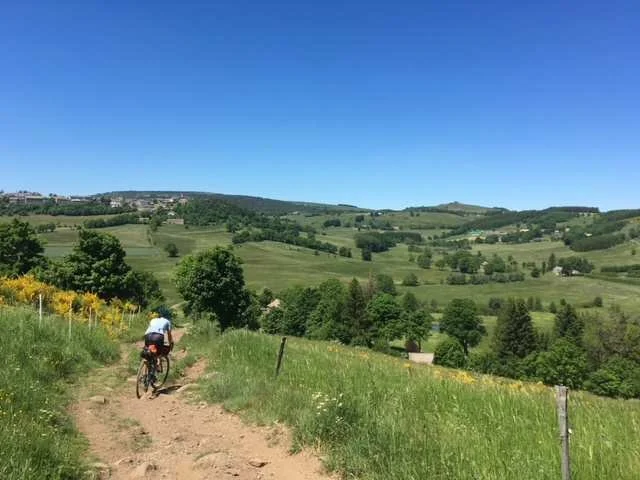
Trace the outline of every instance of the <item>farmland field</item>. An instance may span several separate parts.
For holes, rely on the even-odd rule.
[[[277,292],[295,284],[316,285],[330,277],[347,281],[354,277],[364,282],[372,275],[382,273],[392,276],[400,292],[410,289],[420,300],[436,300],[441,306],[454,298],[469,297],[484,305],[491,297],[540,297],[544,305],[564,299],[573,303],[587,303],[600,295],[606,305],[615,304],[632,311],[640,311],[640,285],[616,282],[603,278],[573,277],[558,277],[548,273],[537,280],[528,275],[523,282],[501,284],[495,283],[480,285],[449,285],[444,282],[450,272],[434,268],[422,269],[408,259],[410,254],[404,244],[373,256],[373,262],[363,262],[353,240],[355,228],[326,228],[318,233],[317,239],[353,249],[353,259],[325,253],[315,255],[314,251],[301,247],[273,242],[251,242],[234,246],[235,250],[242,260],[247,283],[250,288],[258,290],[267,287]],[[99,230],[115,235],[122,243],[127,253],[127,260],[135,268],[152,272],[157,276],[169,302],[177,304],[180,300],[172,281],[173,270],[182,256],[219,245],[231,245],[231,234],[220,227],[186,227],[177,225],[165,225],[150,237],[147,225],[123,225]],[[495,253],[505,258],[511,255],[518,262],[535,262],[540,265],[552,252],[558,257],[577,255],[560,242],[544,241],[521,244],[481,244],[473,246],[472,253],[480,252],[488,257]],[[634,243],[626,243],[610,249],[581,253],[596,265],[596,271],[600,265],[633,263],[635,257],[631,255]],[[76,229],[60,228],[53,232],[39,235],[46,243],[46,254],[52,257],[59,257],[69,253],[77,237]],[[402,279],[409,273],[416,274],[421,284],[416,287],[401,287]],[[170,259],[162,248],[169,243],[176,243],[180,257]],[[421,233],[426,236],[436,233],[428,230]],[[429,215],[447,215],[463,218],[455,215],[429,213]],[[300,218],[317,219],[324,218],[295,216]],[[436,250],[435,260],[440,256]]]

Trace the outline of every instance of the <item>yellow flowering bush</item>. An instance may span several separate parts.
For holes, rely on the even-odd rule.
[[[126,312],[134,313],[138,310],[138,306],[129,302],[124,303],[116,298],[109,303],[101,299],[95,294],[61,290],[51,285],[39,281],[29,274],[15,279],[7,278],[0,278],[0,305],[30,305],[38,308],[39,296],[42,295],[42,304],[45,311],[67,318],[71,317],[75,322],[87,324],[91,320],[93,324],[101,324],[112,336],[126,329],[126,325],[124,321]]]

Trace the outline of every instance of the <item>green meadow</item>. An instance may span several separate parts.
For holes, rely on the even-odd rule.
[[[563,298],[572,303],[581,304],[590,302],[597,296],[602,297],[606,306],[616,304],[631,311],[640,311],[640,285],[632,281],[624,282],[616,281],[597,275],[593,277],[558,277],[550,273],[536,279],[527,274],[525,281],[502,284],[495,283],[480,285],[447,285],[444,281],[450,272],[436,269],[421,269],[412,261],[406,245],[400,244],[389,251],[373,255],[373,261],[365,262],[360,259],[360,251],[355,248],[353,238],[357,231],[353,228],[331,228],[319,231],[317,239],[352,248],[353,258],[346,258],[321,252],[317,255],[310,249],[274,242],[246,243],[233,247],[243,263],[247,285],[257,290],[267,287],[277,292],[295,284],[316,285],[330,277],[347,281],[354,277],[364,282],[371,276],[381,273],[392,276],[400,293],[409,289],[421,300],[438,302],[440,306],[457,297],[469,297],[484,305],[491,297],[539,297],[546,306]],[[221,228],[189,227],[174,225],[162,225],[157,232],[150,234],[146,225],[123,225],[100,229],[119,238],[127,252],[127,260],[135,268],[152,272],[157,276],[169,302],[177,304],[180,300],[172,281],[174,269],[182,256],[219,245],[231,245],[231,234]],[[553,253],[559,258],[577,254],[559,242],[545,241],[520,244],[473,245],[473,251],[489,256],[495,253],[506,259],[510,254],[518,263],[535,262],[539,265]],[[637,263],[640,257],[633,256],[634,241],[610,249],[581,253],[596,265],[596,272],[601,265]],[[39,235],[46,243],[46,254],[52,257],[59,257],[69,253],[78,236],[74,228],[59,228],[54,232]],[[416,287],[401,287],[402,279],[409,273],[416,274],[421,284]],[[163,249],[169,243],[175,243],[179,251],[179,258],[169,258]],[[446,215],[464,219],[458,215],[430,213],[430,215]],[[297,217],[320,221],[323,217]],[[427,237],[432,231],[426,230],[421,233]],[[435,248],[435,260],[440,257]]]
[[[196,336],[189,339],[191,351],[206,357],[214,374],[201,379],[202,395],[255,422],[266,425],[282,421],[294,429],[294,447],[311,446],[320,449],[329,468],[342,473],[345,477],[367,480],[455,479],[484,480],[509,479],[540,480],[560,478],[560,450],[553,389],[537,384],[527,384],[430,366],[415,365],[384,355],[329,343],[290,338],[287,342],[282,372],[274,378],[274,362],[280,338],[236,330],[216,338]],[[640,413],[637,402],[604,399],[580,392],[572,392],[570,398],[572,479],[612,480],[635,479],[640,468],[640,441],[637,433],[640,426]]]

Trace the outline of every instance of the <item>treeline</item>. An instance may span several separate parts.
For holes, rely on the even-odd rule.
[[[550,385],[562,384],[575,389],[584,389],[599,395],[628,398],[637,398],[640,394],[640,344],[637,340],[640,329],[640,318],[629,315],[613,307],[605,314],[594,312],[579,314],[573,306],[562,300],[555,316],[553,329],[550,333],[538,329],[534,326],[527,303],[524,299],[511,299],[501,302],[496,327],[490,340],[491,350],[468,353],[468,347],[477,345],[486,333],[474,301],[457,299],[451,302],[444,311],[439,330],[451,336],[435,348],[434,363],[528,381],[540,381]]]
[[[640,264],[631,264],[629,265],[612,265],[604,266],[600,268],[601,273],[626,273],[634,271],[640,272]]]
[[[135,213],[126,214],[116,215],[112,217],[85,220],[83,224],[85,228],[103,228],[121,225],[130,224],[138,224],[140,220],[139,214]]]
[[[571,250],[579,252],[607,249],[623,243],[626,241],[626,237],[624,233],[618,234],[608,234],[582,238],[572,241],[569,245]]]
[[[47,233],[54,232],[56,229],[56,224],[54,223],[46,223],[42,224],[38,224],[34,226],[36,232],[39,233]]]
[[[500,283],[519,282],[524,281],[525,277],[524,272],[512,272],[508,273],[494,273],[490,275],[484,274],[476,274],[468,275],[461,273],[453,273],[448,276],[445,283],[452,285],[465,285],[469,284],[474,285],[478,285],[492,283]]]
[[[251,242],[272,241],[294,245],[334,254],[338,252],[338,247],[330,243],[317,240],[315,236],[315,229],[310,226],[302,226],[296,222],[289,220],[255,213],[228,202],[213,198],[198,198],[178,207],[175,211],[184,218],[187,225],[226,225],[227,230],[233,234],[232,242],[236,244]],[[306,232],[306,237],[300,234]]]
[[[354,236],[355,245],[358,248],[372,252],[383,252],[395,247],[399,243],[406,243],[414,245],[424,243],[424,239],[420,233],[412,232],[406,232],[394,231],[392,232],[375,232],[359,233]]]
[[[93,293],[106,300],[117,298],[121,300],[130,300],[143,307],[164,300],[157,280],[151,273],[134,271],[125,261],[126,254],[119,241],[115,236],[84,229],[79,231],[79,240],[70,254],[59,260],[49,260],[44,257],[44,248],[33,227],[28,223],[15,219],[9,223],[0,224],[0,276],[16,277],[31,273],[39,280],[64,290]]]
[[[200,226],[218,225],[223,224],[231,220],[237,223],[244,223],[249,219],[256,217],[255,213],[233,204],[219,199],[211,198],[197,198],[191,200],[185,204],[176,206],[175,211],[180,217],[182,217],[187,225]]]
[[[334,254],[338,252],[338,247],[328,242],[322,242],[316,239],[314,235],[301,236],[299,230],[293,229],[287,229],[279,230],[271,228],[265,228],[261,230],[250,230],[246,229],[236,233],[232,237],[233,244],[240,244],[248,242],[252,242],[271,241],[289,244],[303,247],[318,251],[322,251]],[[350,256],[350,252],[343,255],[340,256]]]
[[[108,204],[103,203],[99,201],[94,201],[82,203],[57,204],[52,199],[43,204],[29,204],[0,202],[0,215],[7,216],[21,216],[35,214],[39,214],[57,216],[63,215],[68,216],[90,216],[95,215],[118,214],[136,211],[135,209],[128,206],[113,208]]]
[[[267,310],[260,321],[263,331],[273,334],[288,335],[324,340],[337,340],[344,344],[363,346],[389,352],[391,340],[403,339],[419,343],[430,334],[432,319],[425,306],[419,302],[413,294],[408,292],[398,301],[392,279],[384,275],[380,275],[363,286],[354,278],[347,286],[336,279],[327,280],[317,287],[306,287],[298,286],[287,289],[278,296],[282,302],[280,307]],[[270,296],[264,300],[263,305],[273,297]]]
[[[610,221],[624,220],[636,217],[640,217],[640,209],[623,209],[619,210],[614,210],[608,211],[602,214],[602,215]]]
[[[610,248],[623,243],[629,238],[630,239],[640,236],[640,231],[636,228],[630,228],[627,234],[620,231],[628,224],[627,220],[640,215],[640,210],[619,210],[604,213],[590,225],[572,227],[570,231],[564,233],[563,240],[565,244],[575,251],[588,251],[605,249]]]
[[[540,229],[553,230],[558,223],[566,222],[573,218],[585,213],[598,213],[599,209],[590,207],[551,207],[544,210],[506,211],[490,212],[484,217],[473,220],[450,230],[449,235],[460,235],[468,232],[472,230],[489,230],[503,227],[508,225],[517,224],[537,225]]]

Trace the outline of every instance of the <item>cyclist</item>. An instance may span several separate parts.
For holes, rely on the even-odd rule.
[[[172,336],[172,328],[170,320],[162,316],[158,316],[151,319],[144,336],[145,346],[155,345],[157,348],[156,359],[158,356],[167,355],[173,348],[174,344]],[[168,336],[169,346],[165,345],[165,334]]]

